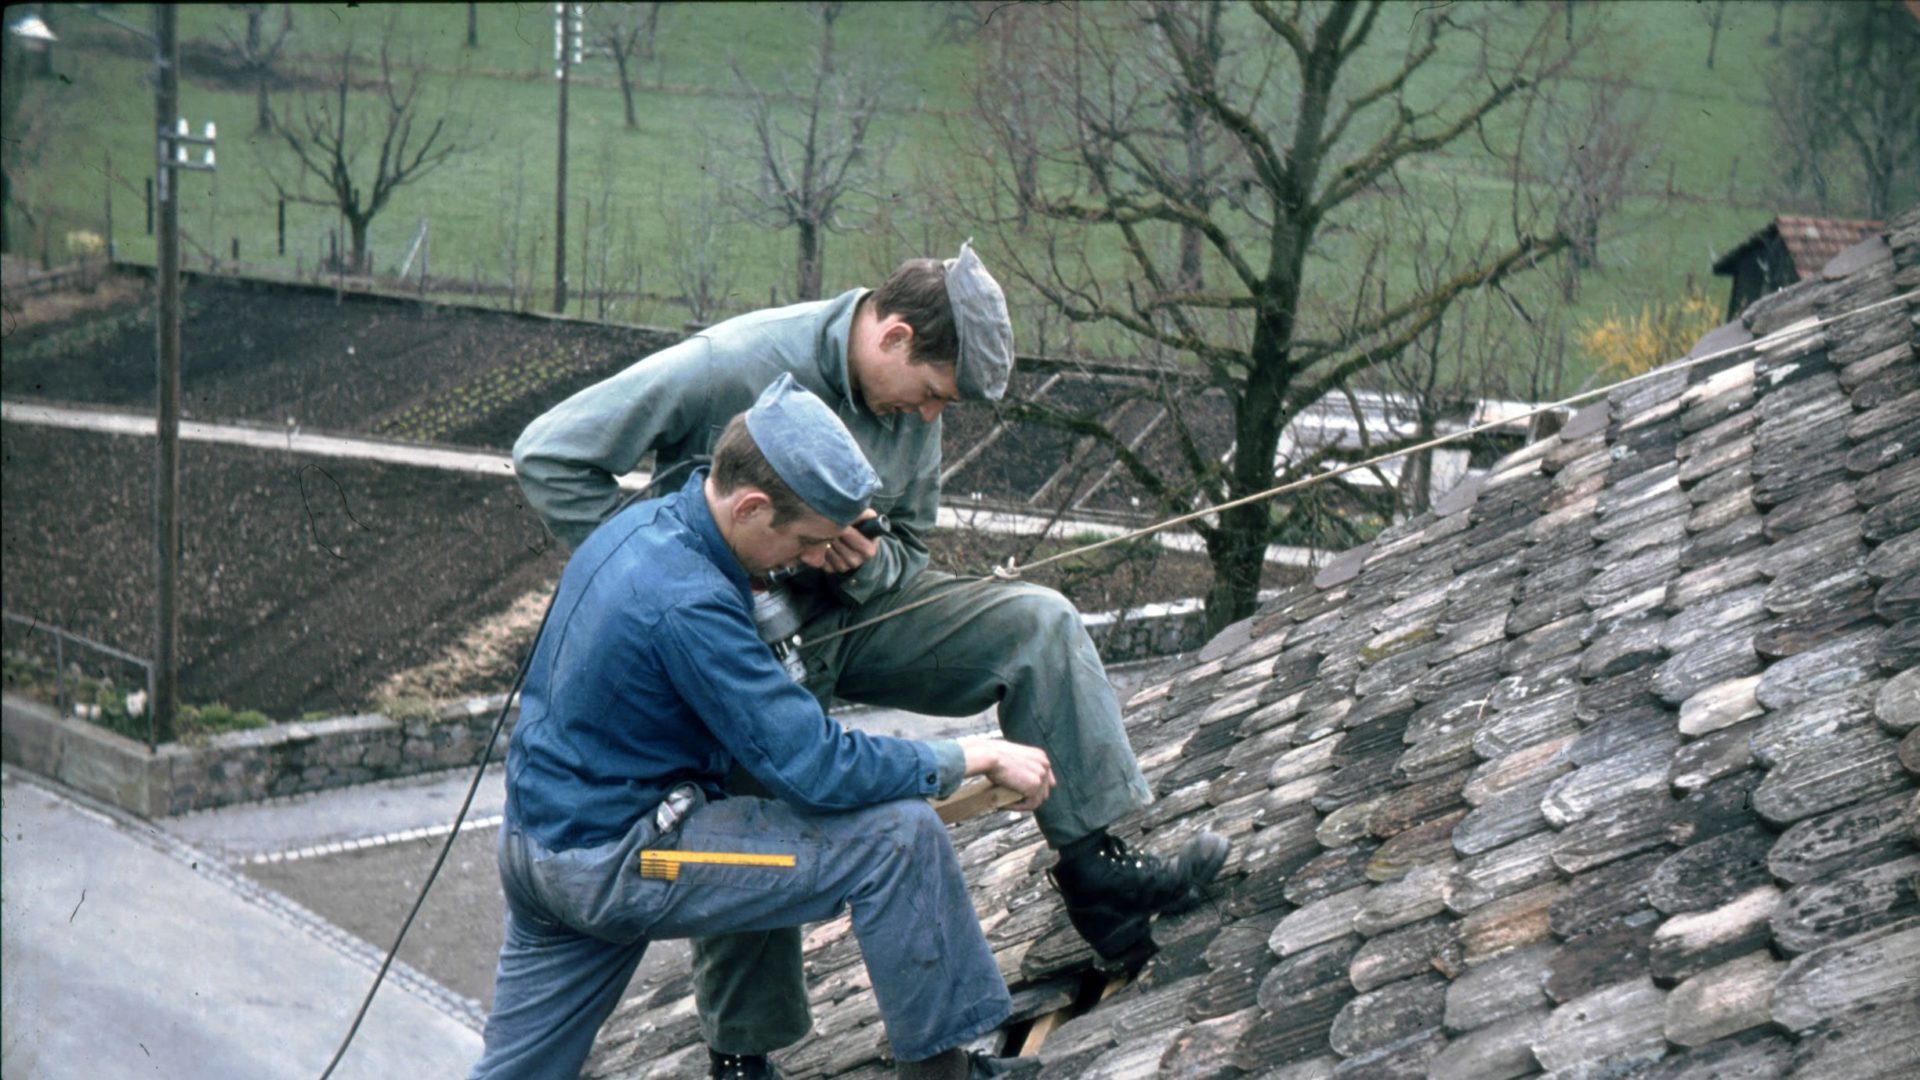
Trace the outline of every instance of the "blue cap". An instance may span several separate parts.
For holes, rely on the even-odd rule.
[[[782,373],[762,394],[745,415],[745,424],[758,449],[789,489],[817,513],[844,527],[862,515],[881,482],[846,426],[823,401],[798,383],[790,373]]]
[[[1003,396],[1014,361],[1013,334],[1006,300],[998,283],[986,269],[968,241],[962,244],[958,257],[944,261],[945,282],[955,321],[959,347],[955,381],[961,397],[974,400],[998,400]]]

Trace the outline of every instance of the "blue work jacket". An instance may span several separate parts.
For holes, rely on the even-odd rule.
[[[720,535],[703,495],[706,469],[700,469],[673,495],[634,504],[611,518],[579,547],[565,569],[528,671],[507,759],[507,815],[551,851],[593,846],[621,837],[678,782],[696,781],[711,798],[723,798],[723,781],[736,761],[785,802],[813,811],[845,810],[900,798],[944,795],[959,783],[965,760],[959,747],[847,731],[824,713],[814,697],[791,679],[756,633],[749,580]]]

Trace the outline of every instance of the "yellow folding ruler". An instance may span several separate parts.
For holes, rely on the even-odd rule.
[[[796,866],[795,856],[784,854],[765,854],[668,850],[642,850],[639,859],[639,871],[643,878],[677,881],[682,865],[691,864],[792,868]]]

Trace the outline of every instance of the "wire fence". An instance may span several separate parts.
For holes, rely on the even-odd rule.
[[[155,672],[153,662],[38,619],[0,611],[5,626],[4,649],[7,658],[51,664],[56,710],[62,715],[71,714],[99,720],[103,711],[124,709],[127,721],[138,721],[144,728],[146,742],[151,751],[157,744],[151,705],[155,694]],[[123,695],[118,688],[129,669],[138,669],[142,690]],[[10,670],[8,680],[36,681]]]

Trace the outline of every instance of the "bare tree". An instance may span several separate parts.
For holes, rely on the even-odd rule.
[[[1422,443],[1475,422],[1478,405],[1486,399],[1557,399],[1564,368],[1564,322],[1550,305],[1540,312],[1530,312],[1498,284],[1462,295],[1411,342],[1403,353],[1380,367],[1373,377],[1385,415],[1384,433]],[[1422,291],[1440,288],[1456,266],[1492,256],[1496,240],[1486,226],[1476,224],[1471,201],[1458,177],[1441,184],[1425,184],[1418,193],[1403,187],[1382,202],[1370,226],[1366,246],[1373,253],[1389,252]],[[1432,495],[1448,489],[1460,478],[1470,446],[1420,450],[1403,459],[1393,485],[1396,515],[1412,515],[1428,508]],[[1372,316],[1390,303],[1382,289],[1375,304],[1363,302],[1355,318]],[[1515,364],[1515,357],[1532,357],[1531,364]]]
[[[397,77],[391,53],[395,27],[390,19],[380,44],[373,102],[358,109],[352,93],[356,78],[352,43],[341,53],[331,87],[301,102],[298,114],[275,116],[273,125],[293,154],[297,169],[293,186],[277,175],[273,181],[285,199],[336,208],[347,224],[350,238],[349,272],[368,272],[367,235],[368,225],[386,207],[397,189],[420,179],[470,147],[450,129],[452,118],[447,113],[431,118],[422,115],[422,75],[417,67]],[[303,192],[305,179],[317,180],[325,194],[313,196]],[[371,173],[359,171],[360,159],[370,151],[374,157]]]
[[[981,62],[967,74],[966,81],[974,103],[975,119],[993,133],[990,146],[1005,156],[998,164],[1014,184],[1013,212],[1023,232],[1029,222],[1029,208],[1036,199],[1040,162],[1043,101],[1034,95],[1007,92],[1009,87],[1021,86],[1042,57],[1036,29],[1049,15],[1031,6],[998,4],[991,0],[978,0],[975,6]],[[956,12],[949,17],[956,22],[962,17]]]
[[[736,155],[750,166],[756,178],[749,183],[728,175],[721,178],[728,203],[753,223],[776,230],[793,229],[796,235],[795,298],[805,300],[821,296],[826,234],[848,228],[846,203],[869,192],[884,171],[885,144],[870,137],[885,84],[882,73],[836,53],[836,33],[849,8],[836,2],[810,5],[821,32],[807,86],[797,89],[783,76],[784,96],[777,98],[752,81],[735,61],[730,66],[748,98],[746,117],[752,143]],[[798,115],[791,124],[781,119],[786,101],[797,104]]]
[[[662,201],[659,208],[667,239],[668,269],[691,323],[704,325],[713,322],[733,292],[738,280],[737,260],[722,230],[720,207],[713,194],[713,185],[703,183],[691,200]],[[711,175],[711,163],[704,154],[699,168],[702,175]]]
[[[634,93],[634,85],[638,67],[656,59],[655,44],[662,2],[652,0],[644,3],[610,3],[594,5],[590,19],[590,33],[598,46],[605,49],[615,62],[623,98],[626,129],[638,130]]]
[[[527,227],[528,184],[525,153],[523,148],[516,158],[512,184],[507,190],[507,202],[494,219],[499,266],[504,270],[506,282],[506,306],[511,310],[528,311],[534,295],[538,253],[546,244],[542,226]],[[481,271],[475,266],[475,281],[481,280]]]
[[[12,254],[16,246],[14,218],[16,214],[27,228],[29,239],[39,226],[36,210],[40,207],[39,190],[29,196],[15,180],[41,172],[36,168],[48,147],[53,126],[47,109],[27,106],[29,93],[37,97],[28,80],[32,71],[25,39],[9,32],[0,37],[0,48],[4,48],[6,60],[0,67],[0,131],[5,133],[0,142],[0,252]],[[46,185],[43,178],[37,186]]]
[[[274,73],[274,67],[292,31],[291,7],[283,4],[277,29],[269,36],[264,26],[269,5],[260,2],[228,5],[243,14],[246,23],[243,35],[237,38],[229,31],[222,28],[229,44],[239,57],[242,67],[253,79],[256,92],[256,131],[270,131],[273,124],[273,116],[269,106],[269,89]]]
[[[1577,297],[1578,272],[1600,266],[1600,223],[1625,200],[1636,177],[1659,155],[1660,146],[1650,131],[1651,102],[1631,94],[1631,73],[1615,70],[1602,75],[1568,95],[1556,95],[1542,104],[1536,165],[1543,183],[1564,194],[1556,224],[1572,243],[1567,260],[1570,271],[1563,279],[1563,297],[1571,301]]]
[[[599,141],[592,171],[596,195],[586,200],[581,257],[582,301],[594,300],[596,317],[605,321],[614,312],[617,299],[638,300],[644,293],[645,266],[638,253],[641,249],[637,234],[634,210],[615,199],[615,187],[620,174],[613,141]]]
[[[1803,29],[1780,55],[1769,89],[1785,168],[1784,180],[1792,195],[1811,197],[1821,210],[1860,213],[1881,219],[1920,196],[1920,22],[1897,0],[1864,2],[1831,6]]]
[[[1180,451],[1178,469],[1155,466],[1099,420],[1030,402],[1009,402],[1007,412],[1098,438],[1164,512],[1239,502],[1196,524],[1216,574],[1207,596],[1208,624],[1216,629],[1253,611],[1268,544],[1301,528],[1304,501],[1277,507],[1253,498],[1276,483],[1276,449],[1288,424],[1305,409],[1398,357],[1435,329],[1456,301],[1544,263],[1569,243],[1553,226],[1554,210],[1517,206],[1499,243],[1473,247],[1420,281],[1380,270],[1376,297],[1364,311],[1335,299],[1350,287],[1356,228],[1375,213],[1379,194],[1409,162],[1478,140],[1510,160],[1519,146],[1493,147],[1487,121],[1565,64],[1556,14],[1532,9],[1456,12],[1442,5],[1414,9],[1372,2],[1249,6],[1238,52],[1219,47],[1220,3],[1119,4],[1047,11],[1039,55],[1052,58],[1007,92],[1043,95],[1048,121],[1038,182],[1029,196],[1003,177],[985,217],[1007,222],[1006,202],[1018,199],[1048,228],[1042,240],[1001,245],[1010,274],[1078,322],[1108,327],[1192,367],[1199,383],[1226,399],[1233,447],[1224,459],[1211,453],[1170,395],[1167,416]],[[1347,451],[1330,447],[1285,463],[1290,475],[1307,475]],[[1183,268],[1181,235],[1189,229],[1203,239],[1204,276]],[[1357,523],[1336,512],[1314,524],[1331,540],[1352,532]],[[1204,169],[1192,170],[1189,134],[1205,132]],[[1518,50],[1504,47],[1513,20],[1523,20]],[[1207,177],[1205,203],[1191,195],[1194,175]],[[1375,40],[1389,28],[1409,30],[1405,42]]]

